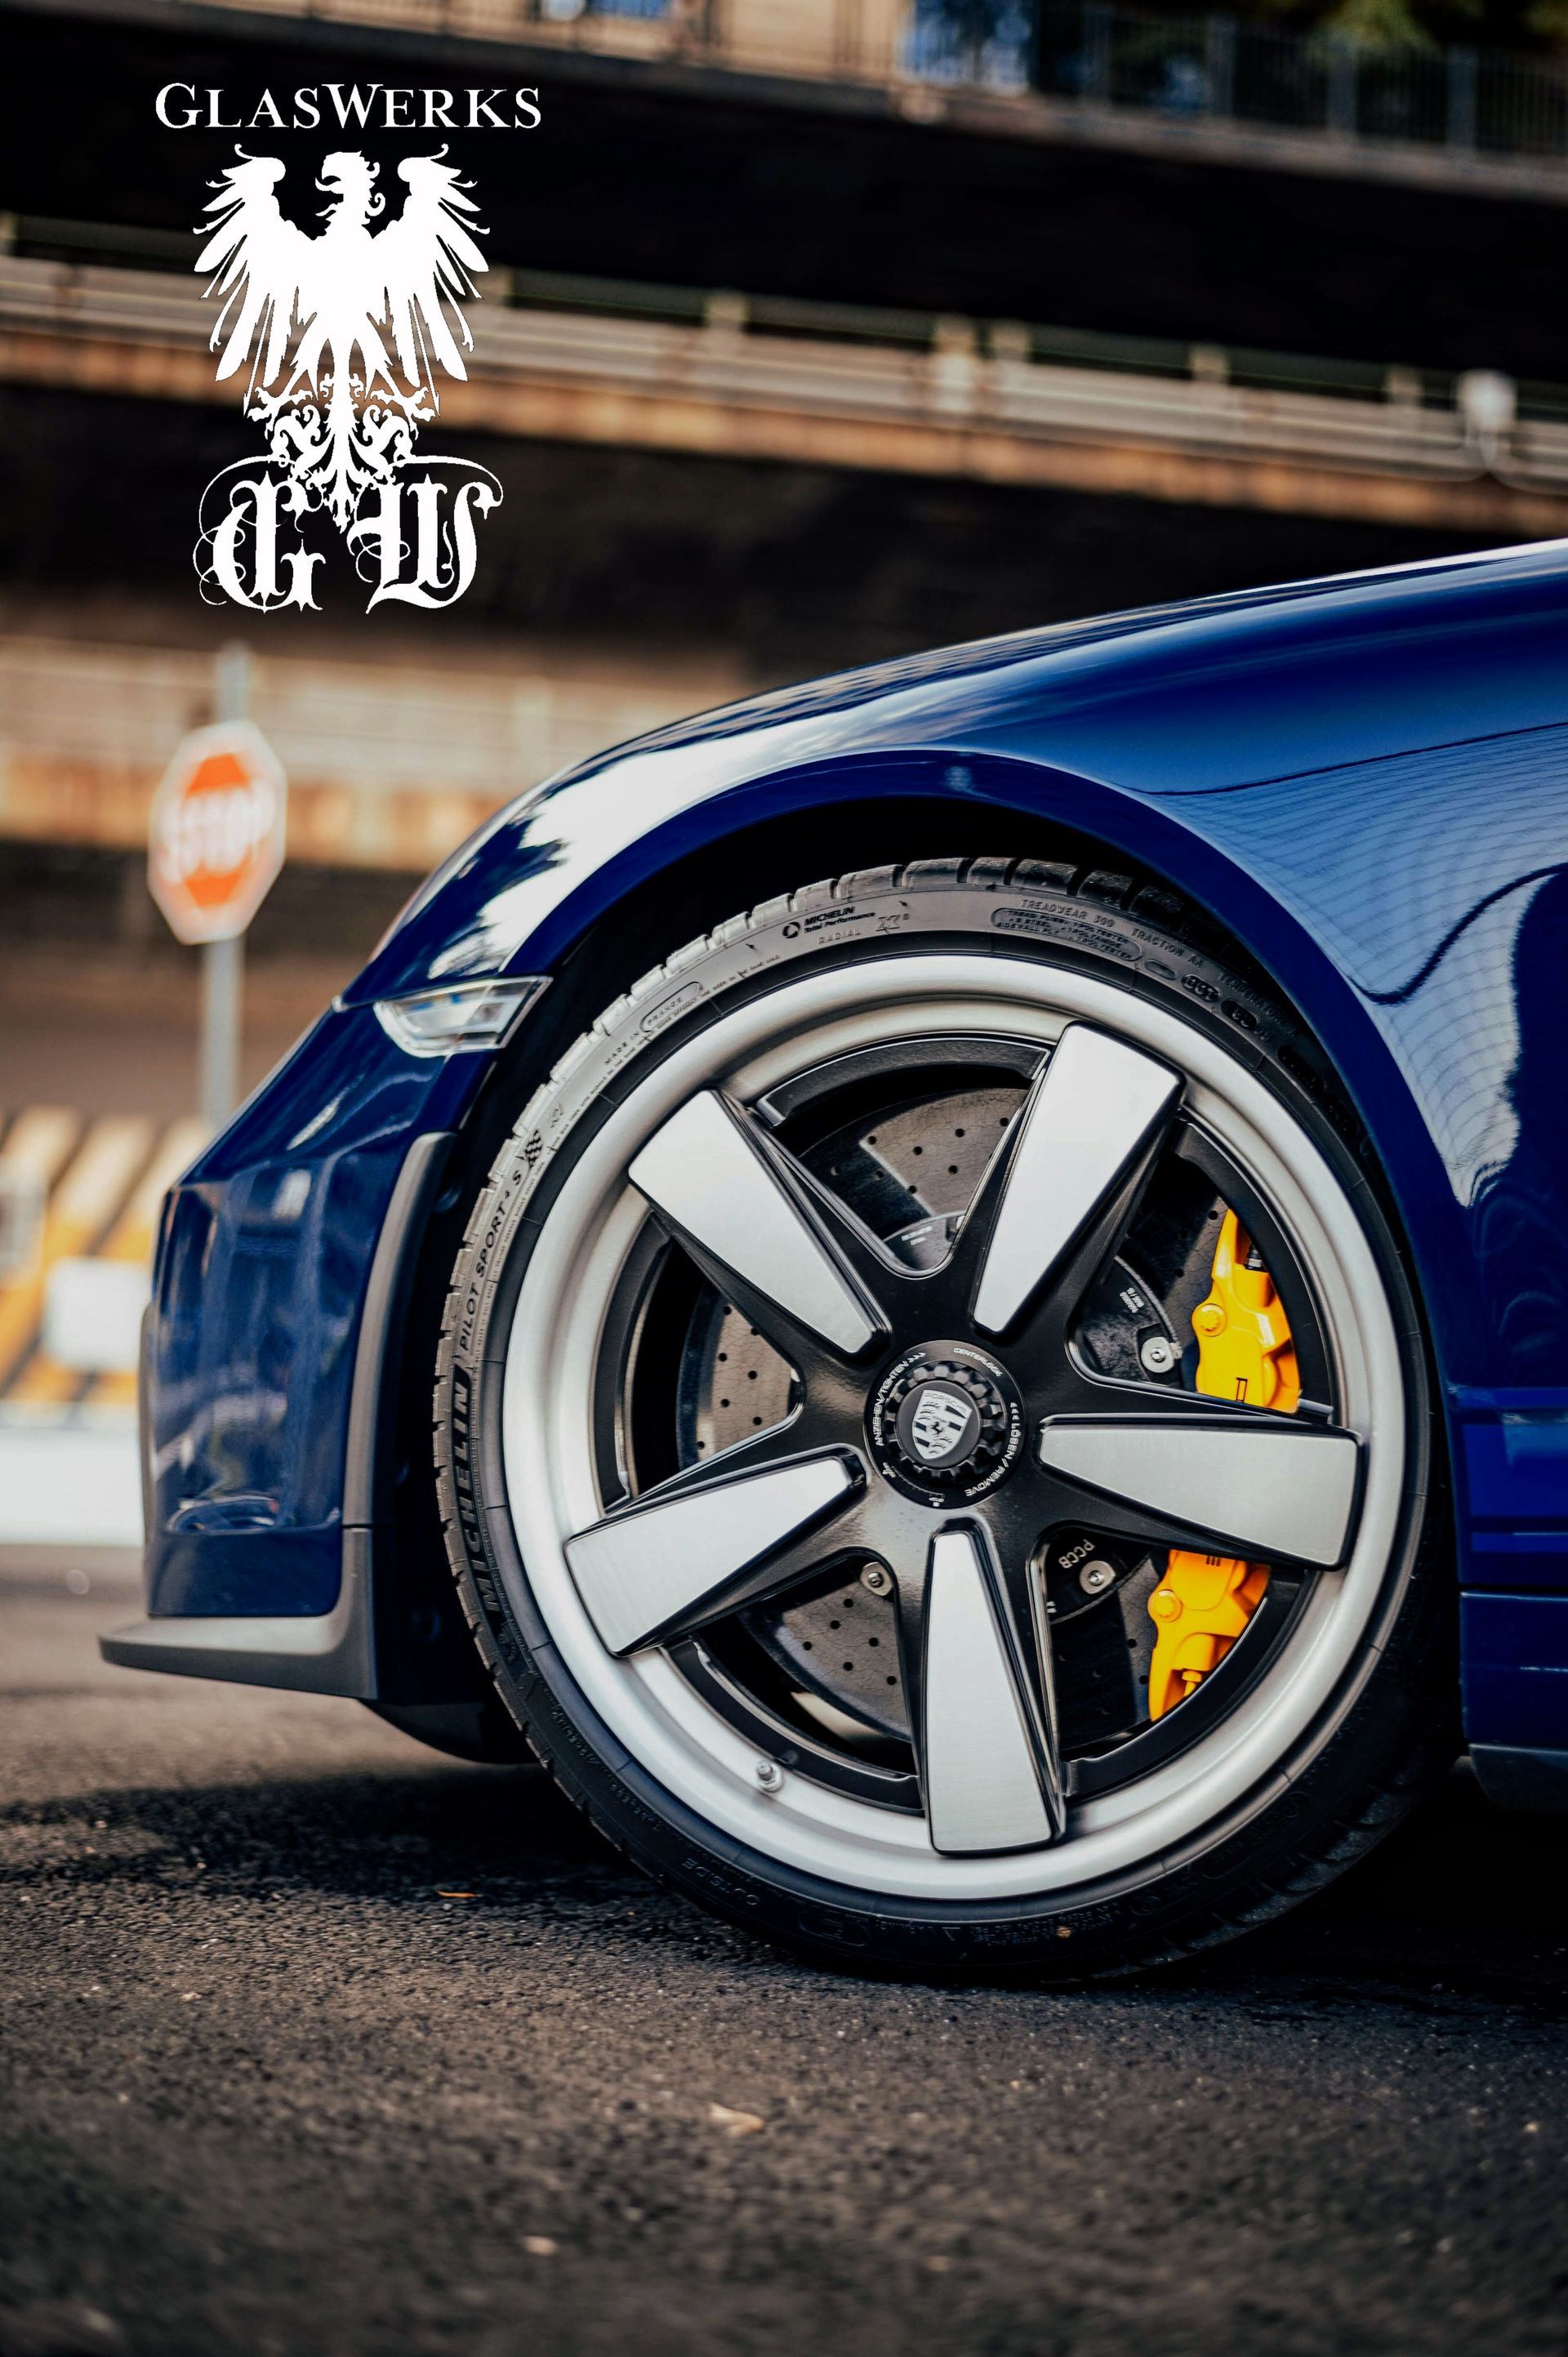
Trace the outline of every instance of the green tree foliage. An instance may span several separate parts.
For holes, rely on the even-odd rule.
[[[1364,53],[1387,56],[1464,44],[1530,54],[1568,56],[1568,0],[1237,0],[1232,12],[1242,21],[1271,24],[1296,32],[1318,31],[1348,41]]]

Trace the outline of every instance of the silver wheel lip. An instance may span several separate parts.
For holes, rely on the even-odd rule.
[[[703,1821],[789,1868],[850,1889],[920,1900],[983,1901],[1068,1891],[1107,1876],[1145,1869],[1265,1785],[1339,1687],[1376,1613],[1404,1501],[1404,1388],[1397,1329],[1369,1242],[1343,1186],[1285,1104],[1219,1043],[1173,1011],[1089,973],[993,953],[904,953],[800,974],[728,1011],[645,1075],[594,1135],[567,1176],[537,1239],[506,1337],[501,1433],[509,1514],[534,1608],[584,1698],[645,1772]],[[1367,1469],[1355,1548],[1343,1571],[1321,1574],[1287,1648],[1230,1716],[1191,1748],[1133,1784],[1072,1806],[1067,1835],[1053,1847],[981,1857],[945,1857],[932,1849],[923,1820],[886,1811],[794,1775],[775,1793],[758,1791],[756,1749],[703,1702],[661,1653],[611,1658],[588,1622],[564,1560],[564,1541],[603,1512],[594,1477],[592,1379],[606,1305],[648,1211],[625,1176],[628,1163],[658,1125],[699,1088],[719,1084],[751,1101],[830,1057],[882,1040],[948,1030],[1035,1039],[1047,1048],[1073,1018],[1096,1023],[1164,1057],[1187,1075],[1188,1109],[1213,1129],[1273,1207],[1302,1256],[1325,1315],[1346,1425],[1364,1440]],[[517,1582],[517,1566],[503,1557],[502,1584]]]

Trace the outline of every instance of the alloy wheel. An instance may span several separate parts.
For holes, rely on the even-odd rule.
[[[510,1506],[537,1609],[618,1739],[691,1804],[791,1862],[861,1885],[938,1895],[1047,1888],[1147,1853],[1238,1797],[1298,1736],[1369,1623],[1400,1490],[1399,1364],[1386,1305],[1343,1189],[1284,1104],[1198,1028],[1094,978],[1011,959],[921,957],[828,970],[734,1011],[629,1091],[570,1171],[531,1262],[511,1326],[504,1417]],[[1288,1308],[1303,1376],[1289,1415],[1193,1389],[1192,1287],[1224,1211],[1240,1207]],[[1173,1549],[1267,1566],[1266,1602],[1213,1675],[1164,1718],[1126,1707],[1147,1665],[1148,1603]],[[949,1153],[947,1190],[910,1176],[929,1148]]]

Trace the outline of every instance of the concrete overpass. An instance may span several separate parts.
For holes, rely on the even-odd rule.
[[[502,285],[474,309],[475,350],[467,382],[442,386],[442,426],[452,431],[1142,497],[1146,499],[1525,539],[1568,532],[1568,395],[1520,404],[1507,381],[1482,374],[1453,382],[1392,368],[1383,374],[1226,354],[1078,336],[1069,363],[1048,332],[1020,325],[841,311],[830,305],[751,306],[736,295],[692,298],[694,318],[634,317],[635,290],[576,287],[572,308],[506,304]],[[11,256],[0,260],[0,382],[237,408],[234,387],[216,384],[209,344],[213,315],[198,285],[166,273]]]

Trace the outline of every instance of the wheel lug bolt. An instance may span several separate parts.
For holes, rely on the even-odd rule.
[[[865,1566],[860,1575],[860,1584],[875,1596],[885,1596],[890,1593],[893,1584],[890,1575],[879,1565],[871,1564]]]
[[[1165,1336],[1150,1335],[1142,1344],[1139,1354],[1143,1367],[1151,1373],[1164,1373],[1175,1364],[1176,1355],[1172,1344]]]

